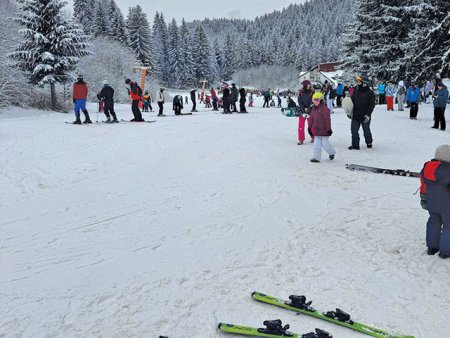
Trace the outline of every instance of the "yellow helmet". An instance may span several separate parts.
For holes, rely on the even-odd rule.
[[[324,96],[322,92],[317,92],[313,94],[312,98],[313,100],[316,99],[323,100]]]
[[[361,76],[356,76],[355,79],[357,81],[361,81],[362,83],[362,79]]]

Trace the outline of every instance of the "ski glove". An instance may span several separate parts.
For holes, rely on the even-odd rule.
[[[428,210],[427,198],[426,194],[421,193],[420,195],[421,201],[420,200],[421,206],[424,210]]]
[[[312,129],[310,127],[308,130],[308,134],[312,137],[313,137]]]
[[[365,114],[363,123],[365,124],[369,123],[370,119],[370,118],[367,114],[366,116]]]
[[[333,133],[333,132],[331,129],[327,131],[327,132],[330,137]]]

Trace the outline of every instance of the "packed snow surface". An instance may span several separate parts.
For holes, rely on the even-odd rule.
[[[324,156],[320,164],[310,163],[312,144],[297,145],[297,119],[283,116],[278,109],[250,108],[250,114],[221,115],[202,108],[194,116],[155,118],[155,112],[143,115],[157,123],[72,126],[63,122],[74,120],[72,115],[14,109],[0,114],[0,337],[158,337],[185,338],[226,337],[216,329],[218,321],[259,327],[263,320],[280,318],[296,332],[307,333],[317,327],[330,331],[334,337],[362,337],[360,333],[253,301],[250,296],[253,290],[286,299],[291,294],[305,294],[319,310],[333,310],[338,307],[350,313],[355,320],[387,330],[417,337],[448,337],[450,330],[450,262],[425,253],[425,225],[428,215],[419,206],[419,179],[348,171],[344,165],[350,163],[420,171],[424,162],[433,157],[436,146],[449,142],[449,132],[432,130],[432,106],[420,105],[419,121],[410,120],[407,112],[387,112],[384,106],[378,106],[373,116],[374,148],[350,152],[350,122],[340,108],[332,116],[333,134],[331,142],[338,152],[334,162]],[[117,109],[120,118],[132,118],[129,106],[120,104]],[[96,121],[95,105],[90,105],[91,118]]]

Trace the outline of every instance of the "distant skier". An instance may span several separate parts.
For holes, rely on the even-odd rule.
[[[103,80],[103,87],[101,91],[98,96],[104,103],[104,114],[105,114],[107,118],[106,123],[116,123],[118,122],[117,117],[114,111],[114,90],[109,84],[107,80]],[[112,121],[110,116],[112,116],[113,120]]]
[[[150,108],[150,111],[153,111],[152,105],[151,104],[152,98],[148,90],[146,90],[143,97],[143,104],[144,112],[148,112]]]
[[[76,119],[72,124],[81,124],[80,114],[80,110],[84,112],[85,117],[84,124],[92,124],[92,121],[90,119],[89,114],[86,108],[87,99],[88,93],[88,86],[84,81],[82,75],[78,75],[77,80],[73,86],[73,93],[74,111]]]
[[[405,86],[404,81],[399,81],[398,85],[397,94],[398,110],[400,111],[404,111],[404,104],[405,100],[406,90]]]
[[[386,84],[385,82],[378,84],[379,101],[378,103],[380,104],[384,104],[386,103],[385,100],[386,94],[385,96]]]
[[[420,94],[420,90],[416,84],[415,82],[412,82],[410,87],[408,89],[406,95],[407,102],[409,102],[410,108],[410,119],[417,120],[418,111],[419,107]]]
[[[131,79],[127,78],[129,79],[126,79],[125,83],[131,87],[128,90],[128,94],[129,94],[132,101],[132,110],[134,117],[131,121],[134,122],[144,122],[144,119],[142,118],[142,114],[139,108],[139,104],[142,98],[142,90],[139,85],[135,81],[131,81]]]
[[[191,89],[190,95],[193,106],[191,112],[197,112],[196,107],[196,93],[197,89],[193,89],[192,91]]]
[[[268,90],[263,93],[264,101],[263,108],[269,108],[269,103],[271,96],[270,91],[270,87]]]
[[[253,94],[251,93],[250,92],[249,99],[248,107],[253,107],[254,97],[253,99]]]
[[[373,137],[370,128],[372,113],[375,107],[375,96],[369,85],[369,79],[366,78],[356,77],[357,87],[351,97],[354,105],[351,124],[352,144],[348,149],[351,150],[360,150],[360,143],[359,130],[362,125],[365,141],[368,148],[372,148]]]
[[[175,95],[174,99],[173,100],[173,108],[175,115],[181,115],[181,112],[183,108],[183,97],[180,95]]]
[[[282,106],[282,100],[280,95],[278,93],[277,96],[277,108],[281,108]]]
[[[427,224],[426,239],[427,251],[428,255],[435,255],[438,251],[440,257],[444,259],[450,257],[450,163],[450,145],[441,145],[436,150],[434,159],[428,162],[426,162],[421,173],[421,185],[420,192],[422,208],[429,211],[429,218]]]
[[[387,110],[389,111],[393,111],[394,109],[394,100],[396,89],[394,85],[389,81],[387,86],[386,89],[386,98]]]
[[[210,92],[211,94],[211,98],[213,107],[213,111],[218,111],[218,107],[217,102],[218,104],[218,99],[217,94],[214,88],[211,88]]]
[[[188,105],[189,101],[188,96],[185,96],[185,104]]]
[[[313,157],[310,162],[316,163],[320,162],[321,157],[322,147],[328,154],[330,160],[334,160],[336,152],[329,142],[329,138],[332,134],[330,111],[327,105],[324,101],[324,97],[322,93],[318,92],[312,96],[313,106],[311,109],[311,115],[310,124],[308,131],[311,137],[314,137],[314,142]]]
[[[240,106],[240,113],[247,113],[245,105],[246,101],[246,92],[244,88],[240,88],[239,90],[240,100],[239,98]]]
[[[230,108],[232,112],[238,112],[237,109],[237,105],[239,93],[235,83],[232,83],[231,88],[231,108]]]
[[[341,107],[342,99],[344,95],[344,86],[340,83],[338,83],[336,90],[336,103],[337,107]]]
[[[231,100],[230,94],[230,90],[228,87],[228,85],[225,85],[223,91],[223,110],[224,108],[223,114],[231,114],[230,108]]]
[[[432,128],[438,129],[440,124],[440,128],[443,132],[446,128],[445,111],[449,96],[449,92],[446,86],[441,82],[437,84],[438,91],[437,89],[436,93],[435,91],[433,105],[434,103],[434,124]]]
[[[428,104],[432,102],[433,89],[433,85],[432,85],[431,81],[427,81],[425,86],[424,87],[424,94],[427,105]]]
[[[158,115],[159,117],[164,116],[165,116],[163,113],[164,108],[164,104],[166,100],[165,97],[164,92],[164,88],[160,88],[160,90],[156,93],[157,101],[159,107],[159,111]]]

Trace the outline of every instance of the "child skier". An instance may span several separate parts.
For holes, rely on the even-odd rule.
[[[151,104],[151,96],[148,90],[146,90],[143,97],[143,102],[144,112],[148,112],[150,107],[150,111],[153,111]]]
[[[320,162],[321,156],[322,148],[328,153],[330,161],[334,159],[336,152],[329,142],[329,138],[332,134],[330,112],[330,110],[325,102],[323,93],[318,92],[312,96],[313,106],[311,110],[310,127],[308,131],[311,137],[315,136],[314,142],[313,157],[310,162],[316,163]]]
[[[420,192],[422,209],[428,210],[430,216],[427,223],[426,239],[427,251],[428,255],[433,255],[440,251],[439,256],[444,259],[450,257],[450,163],[450,145],[441,145],[436,149],[435,158],[430,161],[425,163],[423,170],[421,172],[421,185]]]
[[[302,145],[305,140],[305,122],[308,121],[308,126],[310,129],[311,125],[310,118],[312,102],[312,97],[314,93],[311,88],[312,86],[310,81],[306,80],[302,82],[303,89],[299,91],[298,95],[298,99],[299,107],[301,113],[299,117],[298,132],[298,145]],[[314,138],[315,137],[311,136],[311,143],[314,142]]]
[[[386,88],[386,98],[387,110],[389,111],[393,111],[394,109],[394,98],[396,90],[394,86],[391,82],[388,82],[388,86]]]

